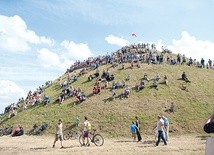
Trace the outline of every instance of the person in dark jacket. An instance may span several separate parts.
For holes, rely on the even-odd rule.
[[[137,136],[138,140],[139,143],[142,139],[140,132],[140,121],[136,115],[135,119],[136,117],[136,123],[135,123],[137,128],[136,129]]]
[[[205,124],[204,127],[204,131],[207,133],[214,133],[214,112],[208,119]]]

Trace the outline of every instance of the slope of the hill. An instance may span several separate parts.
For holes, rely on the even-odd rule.
[[[204,121],[210,114],[214,105],[214,83],[214,71],[212,70],[203,69],[181,65],[169,65],[165,64],[159,65],[153,65],[143,64],[141,68],[130,69],[128,64],[126,64],[126,70],[120,70],[121,66],[115,68],[111,68],[110,65],[100,67],[100,71],[109,67],[110,73],[115,73],[115,81],[122,81],[129,74],[131,74],[131,80],[127,83],[130,87],[134,87],[136,82],[138,82],[146,72],[150,78],[154,78],[158,72],[161,76],[161,81],[163,80],[163,76],[167,74],[169,81],[169,86],[163,85],[159,85],[159,90],[155,90],[154,88],[148,88],[153,82],[145,82],[147,87],[139,92],[137,92],[133,89],[129,98],[121,100],[117,99],[110,101],[105,100],[112,95],[110,89],[102,90],[100,95],[89,96],[88,100],[79,105],[73,106],[74,98],[66,99],[62,105],[54,104],[53,103],[62,90],[59,87],[56,80],[53,85],[45,90],[45,94],[49,95],[53,101],[46,106],[40,105],[32,107],[23,112],[19,112],[18,115],[6,121],[6,116],[4,116],[0,122],[1,126],[20,124],[27,130],[31,129],[34,123],[48,122],[49,126],[48,133],[53,133],[55,129],[55,124],[58,119],[62,117],[64,124],[64,128],[69,127],[78,115],[83,123],[83,117],[87,115],[93,127],[98,129],[101,133],[111,137],[118,136],[129,136],[129,126],[136,115],[140,117],[143,127],[143,132],[148,133],[153,133],[153,128],[158,114],[165,114],[169,117],[170,123],[173,126],[177,129],[177,133],[201,133]],[[95,83],[95,78],[92,82],[88,82],[87,76],[96,72],[91,70],[87,75],[81,77],[71,86],[79,87],[89,95],[90,94]],[[166,106],[169,106],[171,102],[174,102],[176,107],[176,112],[173,114],[169,114],[164,112]],[[185,71],[192,82],[190,84],[176,79],[180,78],[183,71]],[[188,92],[180,89],[182,83],[186,84],[189,91]],[[117,90],[117,94],[121,93],[122,89]],[[108,84],[111,87],[112,82]]]

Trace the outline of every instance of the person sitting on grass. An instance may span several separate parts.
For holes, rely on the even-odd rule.
[[[164,79],[164,85],[165,83],[168,87],[168,78],[165,74]]]
[[[78,76],[74,76],[73,79],[72,83],[78,80]]]
[[[108,88],[108,84],[109,84],[107,80],[105,80],[104,83],[104,87],[105,89]]]
[[[83,91],[80,96],[80,100],[79,101],[80,103],[86,100],[87,98],[87,96],[86,95]]]
[[[125,97],[125,91],[124,89],[120,95],[120,99],[126,98]]]
[[[93,76],[91,74],[90,76],[89,74],[88,81],[92,81],[93,80]]]
[[[125,80],[128,81],[131,79],[131,75],[129,74],[128,74]]]
[[[184,80],[186,82],[191,82],[188,78],[185,72],[183,72],[182,76],[182,80]]]
[[[157,91],[158,89],[158,84],[156,80],[153,80],[153,83],[151,87],[154,87]]]
[[[160,79],[160,74],[158,72],[156,76],[156,81],[159,81]]]
[[[79,104],[80,102],[80,100],[81,92],[77,92],[76,97],[76,104]]]
[[[137,67],[140,68],[141,68],[141,63],[138,59],[137,63]]]
[[[187,87],[187,85],[183,84],[180,85],[181,90],[183,90],[187,92],[189,91]]]
[[[105,77],[107,81],[113,81],[115,79],[114,74],[110,75],[109,74]]]
[[[122,99],[126,97],[127,99],[129,97],[130,93],[131,92],[129,87],[127,86],[121,94],[120,97],[120,99]]]
[[[99,84],[96,86],[97,92],[97,94],[100,94],[101,90],[101,88]]]
[[[112,92],[112,98],[114,101],[117,95],[115,89],[113,89]]]
[[[126,83],[123,79],[121,87],[123,88],[126,87]]]
[[[129,98],[129,96],[131,92],[130,88],[127,86],[126,85],[125,92],[125,97]]]
[[[137,132],[137,127],[133,121],[130,127],[131,135],[132,133],[133,142],[136,142]]]
[[[110,80],[108,81],[113,81],[115,78],[114,74],[113,73],[110,77]]]
[[[134,62],[132,60],[130,68],[133,69],[134,67]]]
[[[44,95],[43,100],[44,105],[46,105],[50,102],[50,98],[46,95]]]
[[[93,89],[93,94],[97,94],[97,90],[96,85]]]
[[[144,77],[143,79],[149,82],[150,80],[148,77],[148,76],[145,72]]]
[[[125,68],[125,65],[123,63],[121,69],[122,70],[126,69]]]
[[[145,83],[142,79],[139,85],[137,83],[136,86],[136,91],[139,91],[145,88]]]
[[[59,104],[62,104],[63,103],[65,99],[65,95],[63,91],[60,96],[58,98]]]
[[[97,77],[101,74],[99,74],[99,69],[97,68],[95,75],[94,73],[95,77]]]
[[[22,127],[20,126],[22,125],[17,125],[17,126],[13,128],[11,135],[12,137],[19,136],[20,136],[24,134],[24,131]]]
[[[113,81],[112,85],[112,89],[116,89],[119,88],[119,83],[114,81]]]

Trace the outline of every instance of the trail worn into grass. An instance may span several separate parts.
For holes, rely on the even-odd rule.
[[[63,141],[64,149],[60,149],[59,141],[56,145],[56,148],[52,148],[52,144],[54,139],[53,137],[41,136],[29,136],[13,137],[9,137],[3,136],[5,137],[0,137],[1,142],[0,145],[0,154],[3,155],[7,154],[8,155],[64,155],[68,154],[77,155],[119,155],[134,155],[132,154],[139,155],[158,155],[162,154],[167,155],[200,155],[204,154],[205,146],[205,140],[195,136],[180,136],[172,137],[169,142],[167,146],[163,146],[162,142],[157,148],[153,146],[154,142],[152,137],[143,139],[144,141],[139,143],[135,143],[130,140],[132,139],[105,139],[105,144],[101,147],[97,147],[93,144],[89,147],[81,147],[78,140],[73,140]]]

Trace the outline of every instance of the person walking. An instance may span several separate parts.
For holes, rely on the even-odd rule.
[[[130,127],[131,132],[133,140],[134,143],[136,141],[137,133],[137,127],[133,121]]]
[[[164,121],[160,115],[158,117],[157,125],[158,135],[158,139],[156,143],[156,144],[153,145],[158,146],[160,142],[161,138],[163,141],[165,146],[166,144],[167,146],[167,143],[164,137]]]
[[[166,116],[162,116],[162,118],[164,121],[165,134],[165,138],[168,143],[169,137],[169,121],[167,117]]]
[[[140,132],[140,121],[136,115],[135,119],[136,117],[136,122],[135,122],[137,129],[136,127],[136,132],[138,140],[139,143],[142,139]]]
[[[55,148],[56,141],[60,140],[61,148],[64,148],[62,144],[63,138],[63,131],[62,127],[63,129],[62,121],[60,118],[58,122],[56,125],[56,130],[55,139],[53,144],[53,148]]]

